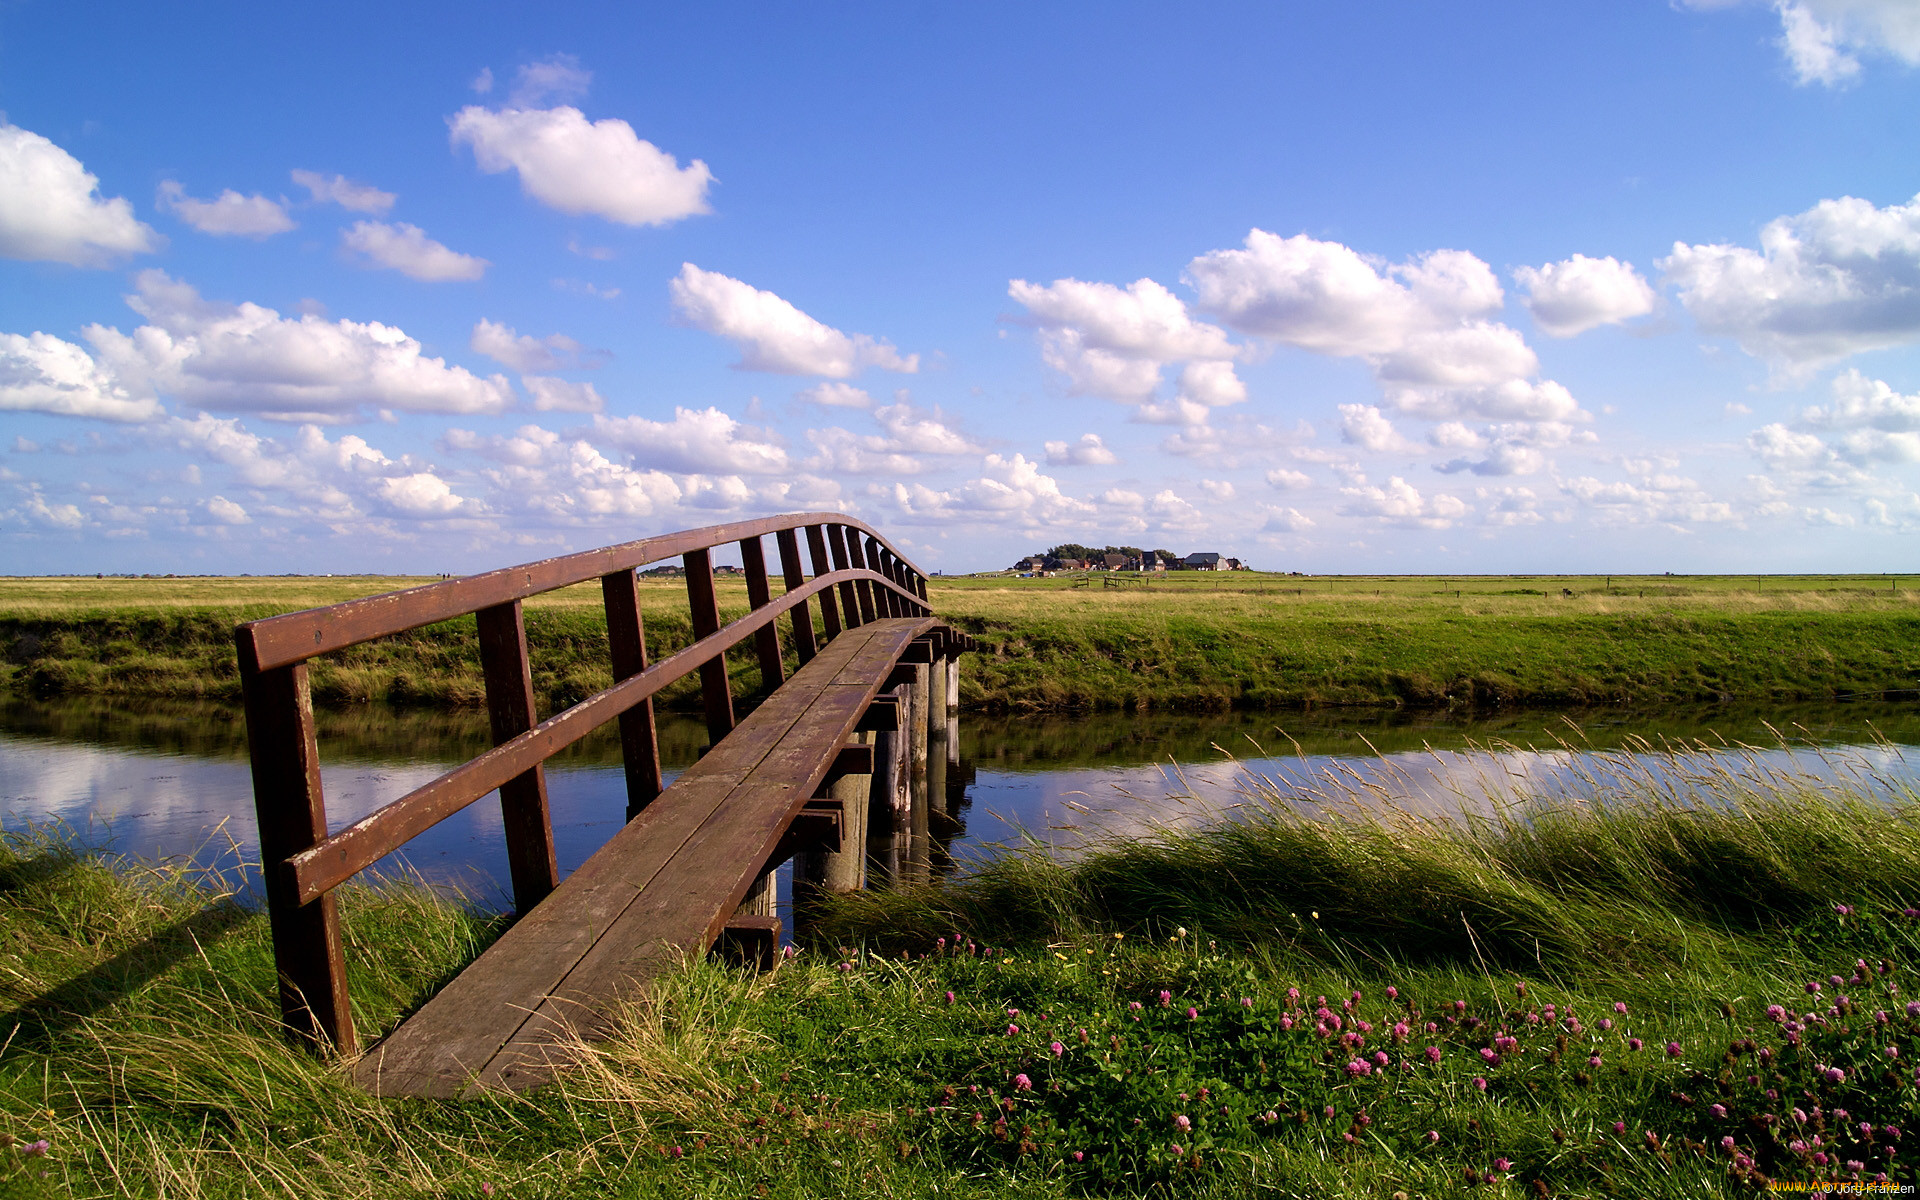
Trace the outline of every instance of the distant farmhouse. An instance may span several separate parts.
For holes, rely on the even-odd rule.
[[[1252,570],[1240,560],[1209,551],[1195,552],[1182,556],[1163,549],[1149,550],[1137,547],[1111,546],[1099,549],[1066,542],[1045,552],[1025,556],[1008,569],[1022,577],[1048,577],[1063,572],[1093,571],[1147,573],[1187,570],[1212,571]]]

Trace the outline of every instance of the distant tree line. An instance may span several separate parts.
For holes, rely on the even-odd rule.
[[[1130,558],[1143,558],[1148,552],[1139,547],[1108,545],[1101,549],[1074,543],[1064,543],[1055,546],[1046,551],[1045,557],[1056,560],[1073,559],[1083,561],[1092,561],[1108,554],[1117,554]],[[1177,556],[1171,550],[1155,549],[1151,553],[1164,561],[1177,561]]]

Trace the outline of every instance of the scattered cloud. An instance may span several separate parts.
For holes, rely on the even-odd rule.
[[[33,412],[125,422],[141,422],[156,418],[164,411],[152,396],[134,396],[83,348],[39,331],[28,336],[0,333],[0,411]]]
[[[1298,490],[1311,486],[1311,477],[1300,471],[1282,467],[1277,467],[1266,472],[1265,479],[1270,486],[1283,490]]]
[[[1578,420],[1587,417],[1564,387],[1552,381],[1535,381],[1539,361],[1517,331],[1486,318],[1501,307],[1505,296],[1490,266],[1466,251],[1437,250],[1396,265],[1376,262],[1344,245],[1301,235],[1286,238],[1255,228],[1239,249],[1212,251],[1193,260],[1185,273],[1198,294],[1198,307],[1239,332],[1321,354],[1362,359],[1373,367],[1388,407],[1425,420]]]
[[[484,66],[469,84],[470,90],[482,95],[490,93],[494,86],[494,77],[490,68]]]
[[[958,520],[991,521],[999,527],[1035,531],[1090,518],[1098,512],[1093,504],[1063,494],[1056,480],[1040,471],[1038,465],[1017,453],[1007,458],[993,453],[984,457],[981,475],[945,492],[919,484],[894,484],[892,499],[903,520],[915,523],[943,523]]]
[[[77,159],[44,137],[0,120],[0,256],[19,260],[59,262],[80,267],[105,267],[129,255],[154,252],[165,240],[134,216],[131,204],[124,198],[101,199],[97,179]]]
[[[837,382],[823,382],[796,393],[796,397],[804,402],[830,408],[868,409],[874,404],[872,398],[866,391],[848,384]]]
[[[532,398],[532,409],[544,412],[598,413],[605,410],[605,401],[590,382],[574,382],[551,376],[522,375],[521,382]]]
[[[1262,532],[1271,533],[1297,533],[1314,527],[1317,523],[1309,516],[1292,507],[1264,507],[1268,517],[1262,526]]]
[[[1715,499],[1693,479],[1666,474],[1653,474],[1634,481],[1623,480],[1604,481],[1590,475],[1557,480],[1562,493],[1592,511],[1601,524],[1632,524],[1662,523],[1681,531],[1693,524],[1734,522],[1738,517],[1731,504]]]
[[[1456,496],[1443,493],[1427,497],[1400,476],[1392,476],[1384,487],[1362,484],[1340,489],[1350,502],[1340,511],[1347,515],[1378,520],[1384,523],[1408,528],[1443,529],[1451,526],[1468,512],[1468,506]]]
[[[250,523],[251,518],[243,506],[220,495],[214,495],[206,500],[203,507],[207,517],[216,523],[226,525],[242,525]]]
[[[1782,26],[1778,44],[1800,85],[1819,84],[1832,88],[1854,81],[1862,72],[1861,54],[1884,54],[1908,66],[1920,65],[1920,13],[1909,0],[1759,0],[1775,10]],[[1685,0],[1695,9],[1719,9],[1739,6],[1747,0]]]
[[[453,145],[470,147],[481,170],[490,173],[517,170],[523,191],[547,206],[573,215],[594,215],[629,226],[663,225],[710,211],[705,194],[713,178],[706,164],[696,159],[682,169],[673,156],[637,136],[628,122],[611,118],[592,123],[575,107],[490,109],[469,105],[448,121]]]
[[[693,410],[676,407],[671,421],[656,421],[640,416],[615,417],[597,416],[587,436],[596,443],[627,451],[638,465],[676,472],[718,472],[743,475],[784,473],[790,466],[789,453],[768,434],[749,428],[717,408]]]
[[[597,361],[582,361],[582,344],[564,334],[556,333],[540,338],[518,334],[513,327],[483,318],[474,326],[469,343],[470,348],[514,370],[522,372],[540,372],[598,365]]]
[[[608,301],[617,300],[621,293],[621,288],[603,286],[579,279],[557,278],[552,281],[552,286],[557,290],[583,295]]]
[[[509,96],[509,104],[514,107],[537,107],[550,101],[572,101],[584,98],[591,86],[592,73],[581,66],[577,57],[569,54],[555,54],[546,59],[522,65],[517,69],[514,86]]]
[[[1920,196],[1905,204],[1879,208],[1864,199],[1824,200],[1802,213],[1773,220],[1761,232],[1759,250],[1728,244],[1692,245],[1676,242],[1671,255],[1657,263],[1703,331],[1734,338],[1747,353],[1796,374],[1863,351],[1909,344],[1920,339]]]
[[[1094,433],[1086,433],[1077,442],[1051,441],[1044,443],[1046,466],[1053,467],[1112,465],[1119,461],[1117,455],[1107,447],[1101,437]]]
[[[1184,303],[1159,283],[1143,277],[1126,288],[1068,278],[1044,286],[1017,279],[1010,282],[1008,295],[1028,311],[1018,320],[1038,328],[1043,362],[1065,377],[1069,394],[1098,396],[1140,406],[1136,416],[1148,423],[1194,425],[1205,423],[1208,409],[1238,403],[1246,398],[1246,390],[1231,362],[1243,352],[1220,327],[1193,320]],[[1163,366],[1186,361],[1175,398],[1156,401]]]
[[[159,185],[156,201],[158,207],[171,212],[188,225],[201,232],[218,236],[238,236],[261,239],[294,229],[296,225],[287,214],[284,202],[269,199],[259,194],[245,196],[231,189],[225,190],[214,200],[202,200],[187,195],[182,184],[174,180],[165,180]]]
[[[1606,324],[1616,324],[1654,311],[1657,297],[1649,284],[1630,264],[1611,257],[1593,258],[1576,254],[1564,261],[1514,270],[1514,280],[1527,292],[1525,304],[1538,326],[1552,337],[1567,338]]]
[[[862,334],[849,335],[821,323],[772,292],[761,290],[734,278],[685,263],[669,287],[675,312],[687,324],[733,341],[743,353],[736,369],[844,379],[871,365],[907,374],[918,370],[918,355],[901,355],[891,343]]]
[[[405,223],[392,224],[360,220],[342,234],[342,245],[348,250],[363,256],[371,265],[396,270],[415,280],[426,282],[478,281],[490,264],[488,260],[456,252],[428,237],[420,227]]]
[[[378,216],[387,213],[397,200],[397,196],[369,185],[356,182],[338,174],[327,176],[320,173],[296,168],[289,174],[293,182],[307,189],[314,203],[334,203],[349,210]]]
[[[420,343],[397,328],[374,322],[328,321],[312,315],[291,320],[264,306],[205,301],[194,288],[155,269],[138,273],[128,304],[150,322],[129,334],[94,324],[85,331],[98,363],[133,397],[166,396],[200,408],[252,412],[277,419],[325,423],[357,419],[365,407],[408,412],[499,413],[513,405],[513,388],[503,376],[481,378],[423,353]]]
[[[1338,407],[1341,414],[1341,430],[1342,440],[1376,453],[1407,449],[1408,443],[1395,430],[1390,422],[1375,405],[1343,404]]]
[[[1532,489],[1524,487],[1476,488],[1476,497],[1482,504],[1482,522],[1490,526],[1514,528],[1539,524],[1544,518],[1539,509],[1539,498]]]

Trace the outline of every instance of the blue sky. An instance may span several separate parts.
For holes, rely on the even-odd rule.
[[[1339,572],[1911,571],[1920,514],[1920,22],[1916,0],[1531,4],[698,6],[339,5],[292,13],[244,5],[0,4],[0,551],[6,572],[466,571],[766,512],[838,508],[872,521],[930,570],[992,569],[1059,540],[1225,552],[1269,569]]]

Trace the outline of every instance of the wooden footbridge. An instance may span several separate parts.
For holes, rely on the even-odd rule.
[[[869,526],[842,514],[812,512],[686,531],[243,624],[236,630],[269,913],[284,1017],[291,1034],[350,1061],[355,1080],[377,1094],[449,1097],[480,1089],[523,1089],[547,1080],[572,1040],[603,1035],[617,1007],[686,955],[705,952],[723,938],[770,966],[781,928],[773,912],[773,870],[793,858],[796,899],[899,870],[896,848],[870,863],[867,846],[898,846],[868,829],[907,832],[926,817],[911,785],[946,732],[956,696],[957,656],[973,643],[930,613],[924,576]],[[306,662],[364,641],[467,615],[475,615],[494,748],[334,834],[328,831]],[[433,825],[498,791],[518,919],[498,941],[385,1038],[361,1053],[351,1011],[335,888]],[[522,604],[528,597],[599,579],[607,615],[613,686],[537,723]],[[607,722],[618,722],[627,779],[627,824],[565,881],[558,879],[542,764]],[[699,761],[663,787],[652,697],[697,671],[712,745]],[[693,643],[649,664],[635,569],[678,557],[684,567]],[[722,625],[710,552],[737,542],[751,609]],[[750,715],[737,720],[725,655],[751,641],[765,693]],[[783,594],[773,596],[763,538],[775,537]],[[810,579],[800,559],[803,536],[812,564]],[[784,646],[799,664],[788,678]]]

